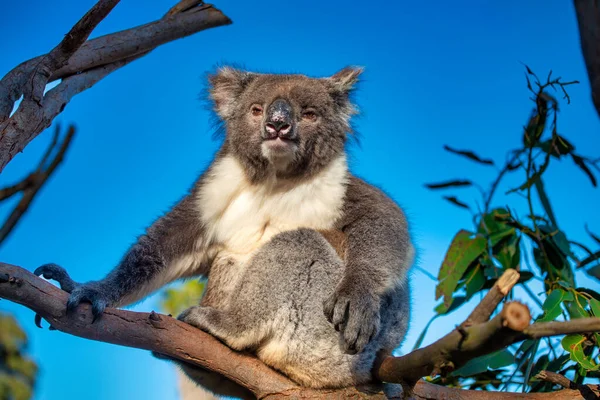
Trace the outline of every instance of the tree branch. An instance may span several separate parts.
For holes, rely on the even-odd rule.
[[[520,275],[515,269],[509,269],[505,271],[488,292],[484,298],[475,308],[471,313],[465,322],[465,324],[469,325],[473,323],[480,323],[489,320],[493,312],[497,309],[498,305],[512,289],[519,279]]]
[[[91,325],[92,317],[89,303],[80,305],[74,313],[66,315],[65,311],[68,294],[57,287],[19,267],[0,263],[0,297],[24,305],[39,314],[56,329],[81,337],[157,352],[218,373],[248,389],[259,399],[321,398],[376,399],[404,398],[402,386],[397,384],[375,384],[349,388],[325,390],[316,390],[300,387],[282,375],[271,369],[253,356],[233,351],[210,335],[171,317],[155,313],[145,313],[107,308],[101,319]],[[424,400],[444,398],[461,400],[540,399],[579,399],[579,392],[574,390],[563,390],[559,392],[539,394],[521,394],[469,391],[438,386],[421,381],[413,387],[411,398]],[[465,341],[465,348],[472,348],[474,343],[486,337],[493,329],[497,330],[495,337],[502,341],[500,333],[515,326],[504,326],[503,321],[518,321],[523,319],[506,312],[488,322],[488,328],[478,333],[475,325],[467,329],[474,335]]]
[[[515,302],[506,303],[501,312],[492,319],[486,322],[495,308],[518,280],[519,276],[517,271],[508,269],[501,277],[463,324],[431,345],[422,348],[400,357],[387,357],[382,360],[376,372],[379,379],[386,382],[404,382],[410,386],[425,376],[446,374],[466,364],[471,359],[497,351],[521,340],[575,333],[600,331],[600,318],[584,318],[561,322],[548,322],[529,325],[531,317],[529,310],[525,305]]]
[[[20,219],[26,212],[39,191],[45,184],[62,161],[75,133],[75,126],[70,126],[59,148],[51,162],[46,166],[48,160],[51,154],[55,149],[57,144],[61,126],[57,125],[52,141],[42,158],[35,171],[30,174],[22,181],[10,187],[0,190],[0,200],[3,200],[22,190],[23,195],[13,210],[0,228],[0,244],[5,240],[14,228]]]
[[[49,126],[54,118],[63,111],[65,106],[73,96],[89,88],[115,70],[144,55],[160,45],[210,28],[226,25],[232,22],[221,11],[198,0],[183,0],[175,6],[161,19],[155,22],[92,40],[81,45],[89,33],[119,0],[102,0],[79,21],[63,41],[50,53],[22,63],[7,74],[0,82],[0,173],[11,159],[43,130]],[[43,95],[46,83],[58,79],[63,79],[59,85]],[[23,100],[16,112],[9,118],[13,105],[22,94]]]
[[[597,0],[574,0],[574,3],[577,17],[580,36],[581,47],[587,70],[592,93],[592,99],[599,116],[600,116],[600,2]]]
[[[576,390],[580,392],[582,397],[586,400],[598,400],[599,398],[592,388],[588,385],[579,384],[570,380],[564,376],[560,374],[549,371],[543,370],[536,375],[538,379],[558,385],[564,388]]]

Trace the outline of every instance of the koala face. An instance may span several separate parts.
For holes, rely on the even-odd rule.
[[[312,78],[302,75],[259,74],[225,67],[209,77],[210,85],[209,91],[216,112],[225,125],[226,131],[225,148],[243,164],[251,180],[256,182],[274,175],[280,178],[292,178],[312,176],[344,152],[346,137],[350,130],[349,119],[356,111],[348,96],[362,70],[357,68],[346,68],[329,78]]]

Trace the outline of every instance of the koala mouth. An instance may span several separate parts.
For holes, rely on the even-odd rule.
[[[263,145],[267,148],[272,151],[279,152],[284,152],[289,151],[295,149],[296,145],[296,140],[294,139],[288,138],[277,136],[273,138],[265,138],[263,141]]]

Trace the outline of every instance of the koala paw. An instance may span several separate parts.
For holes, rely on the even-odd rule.
[[[209,332],[208,323],[209,317],[211,310],[209,307],[196,306],[192,306],[181,313],[177,318],[179,320],[193,326],[205,331]]]
[[[62,289],[70,294],[67,304],[67,313],[71,312],[83,301],[88,302],[92,304],[93,323],[101,316],[107,306],[110,304],[108,296],[103,293],[100,288],[93,284],[80,284],[72,280],[66,270],[59,265],[50,263],[38,267],[34,272],[35,275],[42,276],[47,279],[51,279],[57,281]],[[40,326],[41,317],[36,314],[36,325]]]
[[[362,351],[378,332],[380,325],[380,301],[378,296],[371,294],[358,284],[346,281],[342,281],[333,294],[324,303],[324,313],[327,318],[342,335],[344,351],[348,354],[355,354]]]
[[[96,286],[92,284],[84,284],[78,286],[73,289],[67,303],[67,312],[73,312],[81,302],[88,302],[92,304],[92,313],[93,317],[92,324],[101,317],[105,309],[110,303],[110,298]]]
[[[50,263],[51,264],[46,264],[39,267],[33,273],[38,276],[42,276],[47,279],[51,279],[58,282],[62,290],[71,293],[78,284],[72,280],[66,270],[60,266],[56,264]]]

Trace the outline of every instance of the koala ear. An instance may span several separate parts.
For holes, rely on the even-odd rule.
[[[359,75],[363,72],[364,68],[360,67],[350,67],[350,66],[341,70],[332,76],[326,79],[334,90],[340,92],[344,94],[348,94],[354,87],[358,80]]]
[[[215,74],[208,75],[209,85],[209,94],[214,104],[215,110],[221,118],[226,119],[230,118],[233,114],[235,103],[237,99],[248,85],[258,74],[240,70],[230,67],[220,67]]]

